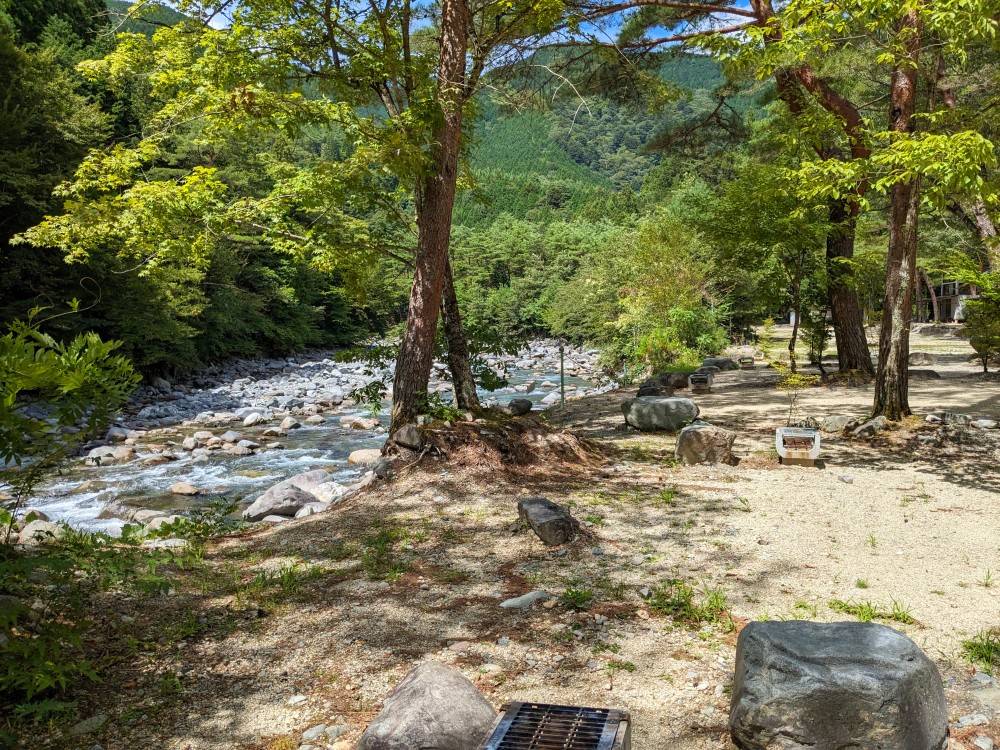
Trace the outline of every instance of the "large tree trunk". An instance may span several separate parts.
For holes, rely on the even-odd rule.
[[[467,342],[462,325],[450,260],[446,263],[445,270],[441,314],[448,347],[448,361],[457,404],[460,409],[476,412],[481,408],[471,367],[470,357]]]
[[[864,320],[857,293],[852,284],[853,270],[849,262],[854,256],[856,219],[846,202],[841,200],[830,201],[829,216],[831,227],[826,239],[826,253],[828,277],[828,293],[834,329],[839,369],[844,370],[857,370],[873,376],[875,371],[869,350],[864,325]]]
[[[898,420],[911,413],[908,401],[908,364],[913,282],[916,269],[917,227],[920,198],[920,180],[916,178],[893,186],[891,196],[887,274],[873,412],[873,416],[884,416],[892,420]],[[890,126],[893,131],[905,134],[913,132],[916,101],[916,74],[920,35],[918,31],[918,11],[909,11],[900,26],[911,34],[907,40],[908,60],[893,68],[890,93]]]
[[[441,109],[441,120],[434,130],[430,172],[418,185],[416,205],[418,238],[406,325],[396,365],[390,433],[415,419],[420,401],[426,395],[433,358],[435,338],[443,291],[457,181],[462,121],[463,90],[468,41],[467,28],[467,13],[463,0],[442,0],[440,25],[440,63],[438,73],[438,99]]]
[[[935,323],[940,323],[940,314],[938,301],[935,289],[925,268],[921,268],[920,273],[928,290],[929,295],[931,302],[933,321]]]

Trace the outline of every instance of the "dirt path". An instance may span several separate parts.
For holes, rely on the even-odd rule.
[[[739,467],[677,467],[672,460],[675,437],[625,432],[619,403],[635,389],[575,401],[550,415],[549,421],[601,444],[615,456],[604,462],[555,461],[507,470],[426,461],[331,512],[223,540],[208,550],[202,565],[179,575],[174,594],[150,608],[148,600],[112,601],[101,634],[109,651],[123,653],[96,691],[82,698],[81,717],[102,711],[111,717],[101,734],[82,739],[46,734],[45,747],[192,750],[297,750],[303,731],[319,723],[347,728],[329,747],[349,749],[391,688],[415,663],[431,657],[455,665],[477,682],[496,707],[512,699],[613,706],[632,710],[635,750],[731,748],[726,729],[736,626],[756,618],[852,619],[843,608],[868,604],[925,648],[943,671],[952,717],[981,713],[994,722],[956,735],[1000,737],[1000,686],[977,681],[961,654],[961,641],[1000,623],[1000,431],[959,431],[939,445],[920,441],[945,429],[918,422],[869,443],[825,435],[823,468],[778,466],[771,449],[774,426],[784,423],[784,397],[771,387],[771,372],[724,374],[712,395],[697,397],[705,420],[738,430]],[[966,365],[945,380],[915,382],[912,399],[916,409],[942,409],[1000,417],[1000,385],[981,380]],[[585,525],[585,535],[563,549],[548,549],[516,523],[516,499],[536,493],[569,505]],[[800,410],[808,416],[865,412],[871,388],[816,388],[803,397]],[[554,605],[525,612],[499,608],[501,600],[537,589],[554,594]],[[687,585],[693,590],[688,616],[663,614],[664,601],[685,601]]]

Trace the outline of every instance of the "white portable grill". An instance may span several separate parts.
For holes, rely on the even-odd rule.
[[[820,433],[817,429],[802,427],[778,427],[776,431],[775,444],[779,459],[779,463],[794,463],[812,466],[820,453]]]
[[[693,394],[706,393],[711,393],[712,377],[709,373],[696,373],[689,376],[689,386]]]

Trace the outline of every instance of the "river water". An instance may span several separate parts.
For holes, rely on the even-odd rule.
[[[338,482],[350,484],[366,470],[347,463],[350,452],[360,449],[381,447],[387,436],[368,430],[343,429],[339,421],[340,416],[370,414],[355,408],[343,408],[326,414],[328,422],[317,426],[304,425],[279,438],[258,437],[266,425],[247,429],[238,423],[210,430],[218,434],[230,429],[262,444],[277,439],[285,448],[261,451],[245,456],[233,456],[221,451],[212,451],[207,457],[197,460],[177,447],[184,437],[206,428],[202,426],[178,427],[177,434],[152,434],[142,437],[136,447],[140,457],[125,464],[92,466],[78,462],[39,489],[31,505],[49,515],[53,521],[64,521],[75,527],[116,533],[125,522],[104,510],[109,503],[122,503],[133,507],[184,512],[203,507],[220,498],[236,500],[243,506],[274,484],[296,474],[313,469],[327,468]],[[516,370],[510,370],[507,378],[511,386],[542,380],[558,381],[558,373]],[[490,397],[504,404],[514,398],[529,398],[538,405],[553,389],[539,390],[529,393],[480,393],[483,400]],[[178,456],[178,460],[151,466],[142,463],[141,459],[150,457],[143,446],[163,446]],[[173,483],[189,482],[201,491],[198,496],[184,497],[169,492]],[[578,377],[566,376],[566,385],[584,389],[597,387],[594,382]],[[389,403],[385,401],[380,418],[387,425]]]

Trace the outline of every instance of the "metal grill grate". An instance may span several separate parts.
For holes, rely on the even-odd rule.
[[[629,723],[629,712],[613,709],[555,705],[535,703],[513,702],[506,706],[491,735],[482,746],[482,750],[630,750]]]

